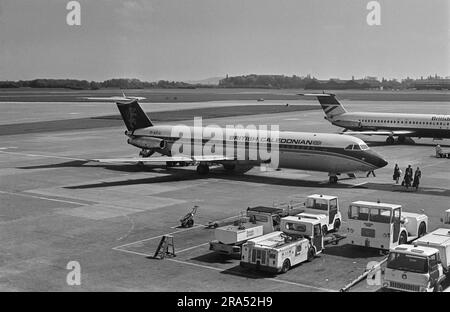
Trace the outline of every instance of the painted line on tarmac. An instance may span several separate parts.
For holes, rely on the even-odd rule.
[[[207,243],[203,243],[192,247],[186,248],[175,252],[178,253],[176,254],[180,253],[190,250],[198,248],[209,244],[209,242],[205,242]]]
[[[37,154],[31,154],[27,153],[13,152],[0,151],[0,153],[7,154],[24,156],[31,157],[54,158],[57,159],[76,160],[79,161],[88,161],[88,159],[84,159],[68,157],[64,156],[47,155]]]
[[[263,278],[266,280],[274,282],[286,284],[293,285],[301,287],[306,288],[323,291],[328,292],[338,292],[335,290],[326,288],[318,287],[310,285],[294,282],[289,281],[281,279],[271,278]],[[170,261],[188,265],[218,271],[223,272],[221,271],[225,271],[222,269],[204,265],[202,265],[190,262],[169,258],[166,260]],[[248,277],[248,275],[244,274],[234,274],[237,275],[245,277]]]
[[[146,241],[148,241],[160,238],[166,235],[171,235],[187,231],[198,228],[202,227],[206,227],[203,225],[195,225],[193,227],[176,231],[164,234],[163,234],[149,238],[144,239],[129,243],[114,247],[113,249],[116,249],[132,245]]]
[[[51,201],[66,203],[71,204],[79,205],[84,206],[88,206],[89,204],[64,200],[56,199],[45,197],[27,194],[22,193],[12,192],[0,191],[0,193],[4,194],[20,196],[25,197],[33,198]]]
[[[329,292],[337,292],[336,290],[320,287],[305,284],[294,282],[289,281],[281,279],[271,278],[264,278],[266,280],[278,283],[286,284],[306,288],[322,291]],[[223,269],[214,267],[185,261],[171,258],[166,258],[166,260],[173,262],[187,265],[215,271],[222,272],[225,270]],[[113,250],[119,251],[132,254],[148,257],[153,257],[153,255],[137,252],[119,248],[121,247],[114,247]],[[243,274],[236,274],[244,277],[248,277],[247,275]],[[187,250],[178,251],[178,253]],[[197,247],[199,246],[194,246]]]
[[[153,257],[153,255],[137,252],[129,250],[123,249],[117,247],[113,247],[115,248],[111,248],[114,250],[123,252],[137,255],[148,257]]]

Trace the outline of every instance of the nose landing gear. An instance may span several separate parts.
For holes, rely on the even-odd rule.
[[[332,184],[336,184],[338,180],[338,177],[335,175],[330,175],[329,178],[329,183]]]

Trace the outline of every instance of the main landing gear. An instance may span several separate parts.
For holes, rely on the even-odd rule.
[[[401,144],[405,143],[406,140],[406,136],[402,135],[400,136],[398,136],[397,142]],[[386,143],[391,145],[395,143],[396,142],[393,136],[389,136],[386,140]]]
[[[335,175],[330,175],[329,178],[329,183],[332,184],[336,184],[338,180],[338,177]]]
[[[209,166],[206,164],[200,164],[198,165],[196,170],[199,175],[207,175],[209,172]]]

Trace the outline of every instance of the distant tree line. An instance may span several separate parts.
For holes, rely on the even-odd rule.
[[[23,87],[34,88],[64,88],[76,90],[86,90],[90,89],[92,90],[108,88],[133,89],[164,88],[195,88],[201,86],[196,84],[189,84],[184,82],[180,82],[161,80],[157,82],[144,82],[137,79],[112,79],[99,82],[83,80],[67,79],[33,79],[35,80],[5,81],[0,81],[0,88],[19,88]]]
[[[219,87],[228,88],[262,88],[285,89],[302,89],[323,90],[330,89],[334,90],[353,89],[359,89],[363,90],[374,89],[394,89],[423,88],[448,89],[450,84],[450,80],[437,77],[429,77],[425,79],[415,79],[407,78],[400,81],[393,79],[388,79],[382,78],[380,81],[375,78],[369,78],[345,80],[338,79],[320,80],[310,76],[302,77],[294,75],[290,77],[282,75],[253,75],[248,75],[229,77],[220,80]]]
[[[375,78],[371,78],[344,80],[338,79],[320,80],[308,75],[306,77],[277,75],[260,75],[252,74],[240,76],[227,77],[219,81],[219,85],[193,84],[182,82],[162,80],[155,82],[148,82],[137,79],[129,79],[125,78],[117,79],[111,79],[100,82],[71,79],[42,79],[11,81],[0,81],[0,88],[19,88],[23,87],[36,88],[64,88],[76,90],[93,90],[109,88],[122,89],[150,89],[154,88],[169,89],[178,89],[183,88],[187,89],[217,87],[226,88],[254,88],[277,89],[297,89],[330,90],[357,89],[365,90],[370,89],[405,89],[409,88],[424,89],[450,89],[450,79],[444,79],[430,76],[425,79],[415,79],[407,78],[400,81],[393,79],[389,80],[384,78],[380,81]]]

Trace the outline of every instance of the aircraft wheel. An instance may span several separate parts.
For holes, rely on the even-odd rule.
[[[406,139],[405,136],[399,136],[398,139],[399,144],[400,143],[404,143]]]
[[[332,184],[336,184],[338,180],[338,177],[336,176],[330,176],[329,179],[329,183]]]
[[[322,228],[322,235],[325,236],[328,232],[328,227],[325,225],[323,225]]]
[[[202,164],[198,165],[196,170],[199,175],[205,175],[209,173],[209,166],[207,165]]]
[[[395,143],[395,139],[393,137],[389,136],[386,140],[386,143],[390,144],[394,144]]]

